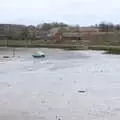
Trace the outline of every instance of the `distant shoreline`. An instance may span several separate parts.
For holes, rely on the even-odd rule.
[[[0,44],[0,48],[8,48],[6,47],[10,48],[8,47],[12,48],[10,47],[23,48],[55,48],[67,50],[98,50],[98,51],[103,50],[106,52],[104,53],[111,54],[120,54],[120,46],[111,46],[97,45],[91,45],[85,46],[79,45],[65,44],[41,44],[31,45],[33,44],[29,45],[25,46],[26,45],[21,45],[17,44],[19,45],[12,44],[7,46],[1,45]]]
[[[67,44],[63,43],[52,43],[52,41],[47,41],[47,42],[43,40],[32,40],[34,41],[28,40],[0,40],[0,47],[14,47],[19,48],[17,47],[22,48],[55,48],[67,50],[102,50],[106,52],[106,53],[113,54],[120,54],[120,46],[118,45],[119,46],[115,45],[90,45],[89,43],[87,44],[83,44],[73,43],[71,42]]]

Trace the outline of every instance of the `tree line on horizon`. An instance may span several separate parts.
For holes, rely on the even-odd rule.
[[[60,22],[61,23],[55,22],[51,22],[53,23],[45,23],[37,25],[37,28],[41,28],[43,30],[48,30],[52,28],[61,27],[68,27],[70,25]]]
[[[95,26],[100,29],[98,30],[101,32],[116,32],[120,31],[120,24],[118,24],[108,23],[102,22],[98,25]]]
[[[112,32],[117,31],[115,32],[120,31],[120,24],[115,24],[111,23],[101,22],[101,23],[96,25],[90,26],[87,27],[93,27],[98,28],[100,32]],[[76,25],[72,26],[68,24],[60,22],[61,23],[57,22],[53,22],[51,23],[45,23],[37,25],[37,28],[41,28],[43,30],[48,30],[52,28],[59,27],[73,27],[77,28],[81,26],[80,25]]]

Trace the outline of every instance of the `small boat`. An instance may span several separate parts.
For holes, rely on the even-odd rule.
[[[34,58],[44,58],[45,56],[46,55],[42,52],[37,52],[32,55]]]
[[[10,56],[3,56],[3,58],[10,58]]]

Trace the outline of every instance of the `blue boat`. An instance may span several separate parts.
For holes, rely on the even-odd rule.
[[[45,56],[45,54],[41,52],[37,52],[33,54],[32,57],[37,58],[44,58]]]

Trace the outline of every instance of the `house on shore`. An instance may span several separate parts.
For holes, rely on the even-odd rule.
[[[80,40],[81,39],[80,36],[80,32],[78,31],[74,31],[72,30],[68,27],[59,27],[57,28],[53,28],[49,31],[49,35],[54,42],[61,42],[67,40]]]
[[[26,26],[24,25],[10,24],[0,24],[0,37],[1,41],[3,39],[22,39],[23,36],[22,36],[26,28]]]

